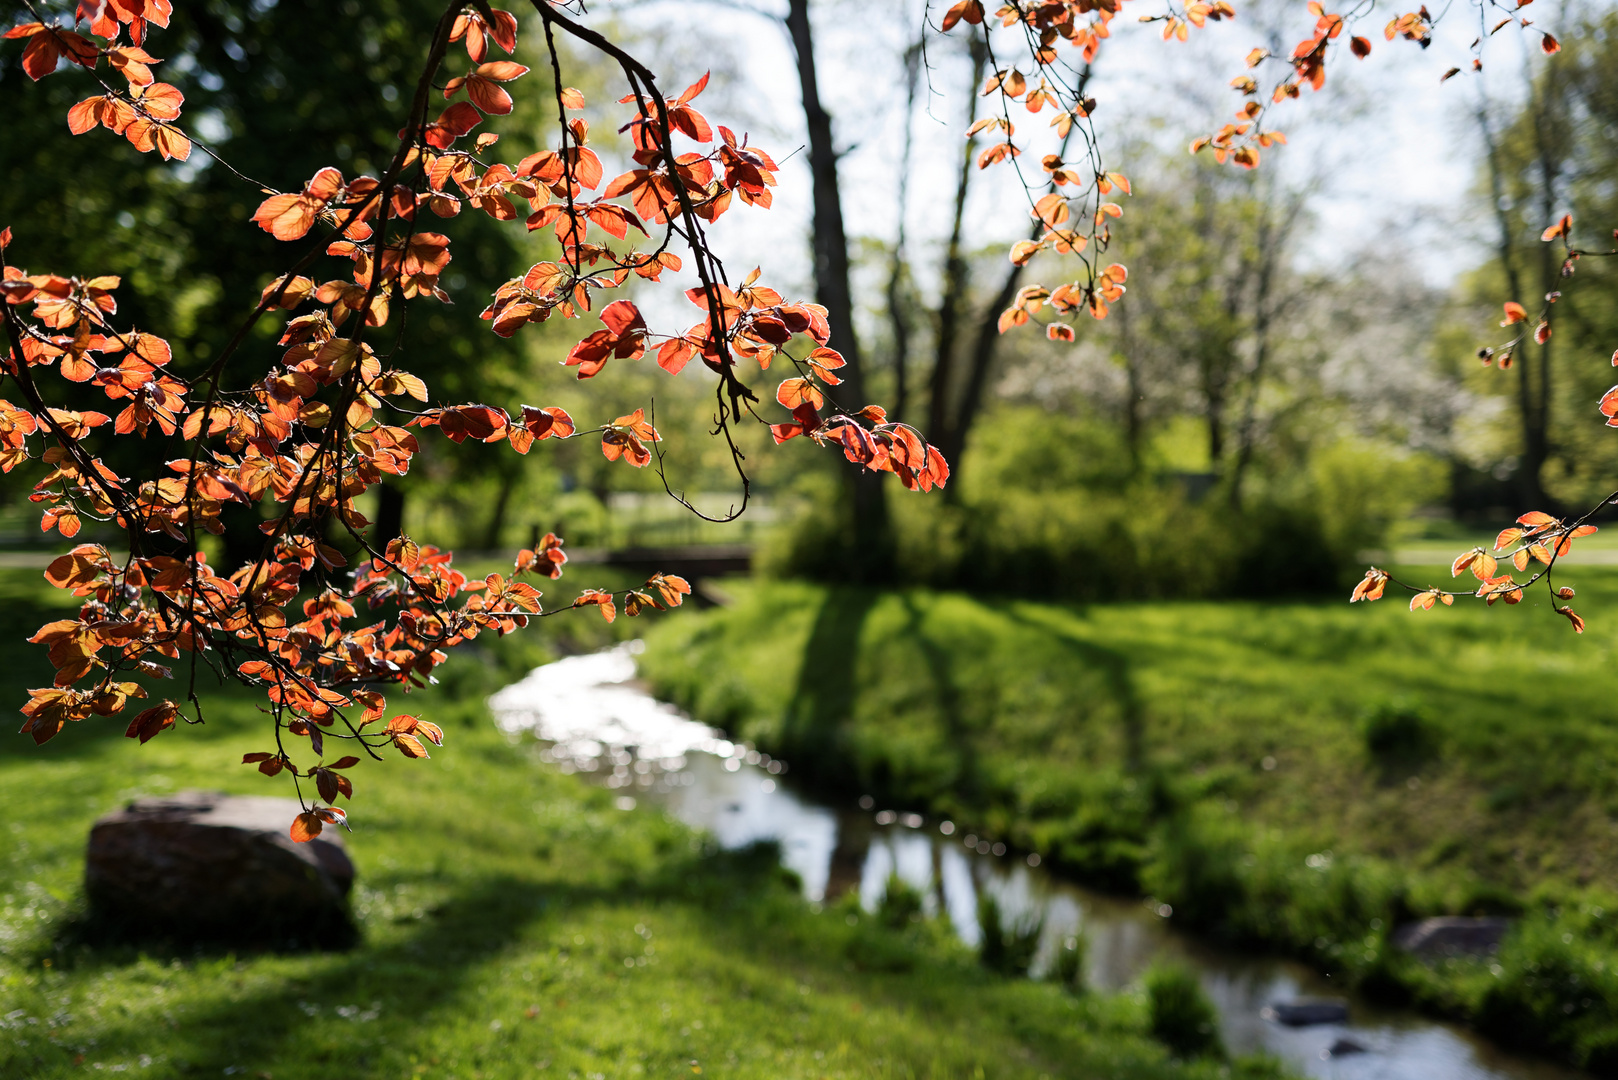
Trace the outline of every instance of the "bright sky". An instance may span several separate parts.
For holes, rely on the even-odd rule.
[[[1458,3],[1440,25],[1431,48],[1384,40],[1381,28],[1396,12],[1382,6],[1354,28],[1374,43],[1370,59],[1335,58],[1325,89],[1277,109],[1272,124],[1287,132],[1290,145],[1267,152],[1263,163],[1293,182],[1318,184],[1315,228],[1302,252],[1308,262],[1328,266],[1374,243],[1402,242],[1427,281],[1443,285],[1484,257],[1471,192],[1476,162],[1471,114],[1482,91],[1508,99],[1520,84],[1524,54],[1519,35],[1503,31],[1486,56],[1491,83],[1470,75],[1438,82],[1449,66],[1469,67],[1475,13]],[[1159,25],[1140,25],[1136,17],[1159,10],[1152,0],[1130,0],[1104,47],[1092,85],[1105,149],[1119,147],[1127,130],[1146,132],[1176,150],[1231,117],[1242,99],[1226,85],[1254,44],[1272,45],[1284,52],[1311,32],[1314,20],[1301,2],[1237,4],[1239,19],[1193,32],[1190,44],[1163,42]],[[820,83],[840,148],[843,203],[852,244],[868,237],[890,243],[897,230],[897,185],[903,148],[905,109],[903,51],[916,38],[922,0],[818,0],[813,9]],[[614,17],[642,28],[641,52],[651,52],[671,94],[710,67],[715,74],[701,104],[710,119],[748,132],[780,159],[806,143],[794,54],[777,14],[786,10],[783,0],[643,0],[595,7],[591,21]],[[927,38],[931,69],[913,117],[915,145],[907,226],[920,280],[929,282],[945,235],[965,124],[967,63],[959,31]],[[805,150],[788,161],[771,211],[742,208],[724,218],[714,236],[734,277],[762,261],[767,281],[808,292],[810,188]],[[973,178],[971,242],[1008,245],[1027,230],[1027,203],[1006,168],[995,167]],[[1018,124],[1018,134],[1046,138],[1048,113]],[[1137,189],[1152,184],[1150,171],[1130,170]],[[1024,157],[1036,171],[1039,151]],[[1272,43],[1266,28],[1283,27]],[[935,24],[944,6],[933,0]]]

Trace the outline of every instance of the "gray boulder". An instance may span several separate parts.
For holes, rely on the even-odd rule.
[[[329,826],[317,839],[303,844],[292,842],[288,830],[301,807],[290,799],[230,796],[215,792],[187,791],[139,800],[96,821],[89,838],[85,882],[93,926],[123,936],[151,936],[248,945],[332,946],[349,943],[354,934],[346,902],[356,874],[336,828]]]
[[[1272,1003],[1263,1009],[1261,1015],[1266,1019],[1290,1026],[1305,1026],[1346,1022],[1349,1016],[1347,1003],[1341,1000],[1322,999]]]
[[[1323,1053],[1324,1058],[1338,1058],[1368,1052],[1368,1047],[1354,1039],[1345,1036],[1336,1038]]]
[[[1495,917],[1464,917],[1448,916],[1431,918],[1400,926],[1390,938],[1394,946],[1419,957],[1428,958],[1452,956],[1487,956],[1496,952],[1511,923],[1510,919]]]

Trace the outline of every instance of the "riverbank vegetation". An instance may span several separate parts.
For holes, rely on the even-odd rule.
[[[1153,896],[1195,930],[1300,956],[1367,990],[1482,1023],[1497,1037],[1608,1073],[1618,1067],[1618,837],[1614,733],[1603,711],[1618,689],[1610,662],[1618,625],[1609,619],[1575,639],[1550,611],[1470,607],[1413,615],[1393,603],[1363,610],[1332,601],[1060,605],[925,591],[879,591],[774,582],[730,585],[734,606],[663,622],[650,633],[641,668],[660,694],[789,761],[796,774],[850,799],[866,793],[893,809],[927,811],[1051,861],[1083,882]],[[1498,958],[1424,964],[1393,949],[1388,940],[1399,923],[1442,913],[1519,917]],[[1570,568],[1566,577],[1595,608],[1618,602],[1618,572]]]

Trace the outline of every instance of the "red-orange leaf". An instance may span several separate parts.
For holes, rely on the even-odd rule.
[[[320,834],[324,824],[317,814],[310,812],[303,812],[296,816],[290,830],[291,840],[301,843],[310,841]]]

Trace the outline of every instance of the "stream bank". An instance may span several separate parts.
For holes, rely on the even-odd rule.
[[[795,788],[787,765],[653,699],[635,679],[635,643],[542,667],[489,699],[498,724],[513,738],[539,738],[547,744],[543,756],[563,771],[585,773],[616,792],[621,810],[649,801],[732,849],[772,840],[812,903],[829,905],[852,893],[865,913],[875,912],[892,873],[921,891],[926,912],[944,921],[968,946],[978,943],[977,905],[980,895],[994,896],[1009,923],[1039,921],[1041,931],[1031,974],[1042,976],[1064,939],[1081,933],[1089,943],[1085,974],[1089,986],[1108,991],[1129,989],[1155,960],[1171,957],[1190,966],[1219,1008],[1223,1038],[1233,1052],[1268,1051],[1302,1074],[1327,1080],[1569,1080],[1579,1075],[1556,1065],[1507,1054],[1467,1029],[1365,1000],[1299,963],[1217,947],[1179,930],[1170,904],[1124,900],[1090,891],[1052,876],[1035,855],[1021,856],[942,820],[882,806],[830,806]],[[1348,1022],[1291,1028],[1262,1017],[1266,1005],[1319,996],[1346,998],[1351,1006]],[[1354,1054],[1331,1053],[1349,1042],[1365,1049]]]
[[[1618,756],[1618,727],[1606,719],[1618,687],[1618,624],[1575,642],[1540,614],[1469,608],[1429,620],[1389,606],[1364,610],[1335,602],[1155,602],[1073,605],[917,589],[884,590],[758,580],[734,582],[732,606],[659,621],[638,664],[657,696],[789,760],[810,789],[850,802],[861,795],[961,823],[1108,892],[1155,897],[1174,908],[1174,922],[1234,948],[1290,956],[1381,999],[1473,1025],[1530,1052],[1618,1076]],[[1390,946],[1398,926],[1434,916],[1510,917],[1515,926],[1493,958],[1424,963]],[[1618,603],[1618,574],[1582,571],[1579,591]],[[1502,679],[1502,671],[1543,672],[1546,676]]]

